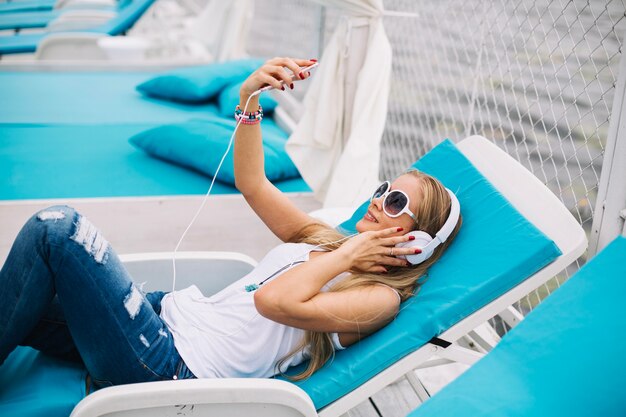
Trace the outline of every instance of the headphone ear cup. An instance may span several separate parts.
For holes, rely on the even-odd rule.
[[[406,234],[415,237],[415,239],[410,241],[400,243],[396,245],[396,247],[403,248],[416,248],[422,249],[428,245],[433,239],[428,233],[421,231],[413,231]],[[415,265],[423,262],[430,257],[430,254],[423,252],[419,254],[399,256],[404,259],[405,259],[412,264]]]

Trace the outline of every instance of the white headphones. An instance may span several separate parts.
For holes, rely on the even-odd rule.
[[[415,236],[415,240],[399,243],[395,247],[408,248],[419,248],[423,251],[419,254],[411,255],[399,255],[398,257],[406,260],[410,263],[414,265],[420,264],[430,258],[436,248],[447,240],[454,230],[458,222],[460,214],[460,204],[454,193],[446,187],[446,190],[450,196],[451,200],[451,206],[448,218],[440,230],[436,233],[434,238],[424,231],[413,231],[408,233],[409,236]]]

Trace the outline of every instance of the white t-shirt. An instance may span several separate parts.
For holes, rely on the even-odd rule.
[[[195,285],[167,295],[163,298],[161,316],[173,335],[176,348],[190,370],[199,378],[254,377],[269,377],[277,373],[277,362],[293,351],[302,342],[305,331],[269,320],[258,313],[254,304],[254,291],[246,291],[246,285],[257,284],[275,274],[268,282],[303,261],[308,261],[310,252],[315,249],[315,245],[287,243],[278,246],[268,253],[253,271],[213,296],[205,297]],[[309,357],[305,348],[287,359],[280,371],[285,371],[287,367],[297,365]],[[326,291],[338,280],[345,278],[346,272],[332,279],[321,291]],[[334,349],[343,349],[335,332],[332,336]]]

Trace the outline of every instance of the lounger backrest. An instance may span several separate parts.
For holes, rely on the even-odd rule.
[[[153,4],[155,0],[133,0],[120,10],[116,17],[97,27],[88,32],[105,33],[113,36],[122,34],[132,27],[148,8]]]
[[[338,399],[410,353],[415,351],[432,339],[500,297],[561,255],[559,247],[539,229],[518,212],[494,185],[449,141],[445,141],[416,162],[415,167],[436,177],[457,194],[460,201],[464,223],[461,231],[446,253],[429,271],[428,278],[417,296],[402,304],[400,314],[390,325],[343,351],[338,352],[333,360],[306,381],[298,383],[310,396],[318,409]],[[368,207],[365,203],[343,227],[348,232]]]

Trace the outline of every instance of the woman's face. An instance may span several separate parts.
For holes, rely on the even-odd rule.
[[[405,212],[398,217],[392,218],[385,214],[383,210],[383,198],[379,197],[370,202],[367,212],[362,219],[357,222],[356,228],[359,233],[367,231],[376,231],[394,227],[403,227],[402,231],[393,235],[402,235],[414,229],[415,221]],[[392,182],[390,190],[400,190],[406,193],[409,197],[409,208],[412,213],[415,213],[421,198],[421,189],[419,185],[419,179],[412,175],[408,174],[404,174]]]

